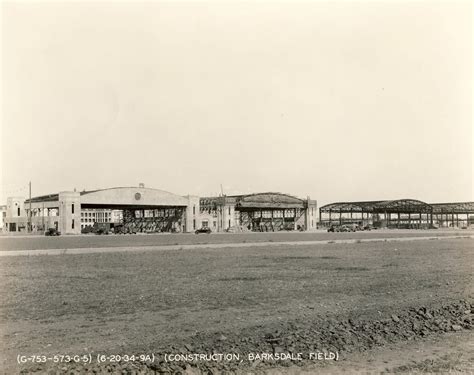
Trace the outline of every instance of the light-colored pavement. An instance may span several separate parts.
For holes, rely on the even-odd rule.
[[[320,240],[306,241],[284,241],[274,242],[270,241],[262,242],[246,242],[224,243],[191,244],[175,245],[141,246],[113,247],[70,248],[13,250],[7,251],[0,251],[0,257],[7,256],[23,256],[46,255],[66,255],[96,253],[127,252],[159,251],[180,250],[205,249],[218,249],[231,248],[281,246],[301,246],[331,244],[350,244],[370,242],[398,242],[447,239],[466,238],[474,239],[474,235],[467,235],[424,236],[410,237],[385,237],[358,239],[353,238],[349,239]]]

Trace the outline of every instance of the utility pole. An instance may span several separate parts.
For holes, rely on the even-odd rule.
[[[32,200],[31,193],[31,180],[29,183],[29,213],[28,217],[29,227],[29,232],[32,232],[32,225],[31,221],[32,215],[32,205],[31,198]]]

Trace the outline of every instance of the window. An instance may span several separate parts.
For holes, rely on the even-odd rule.
[[[228,223],[228,224],[229,229],[231,225],[231,221],[229,218]]]
[[[217,224],[217,222],[215,221],[213,221],[213,227],[215,228]]]
[[[72,221],[72,227],[71,225],[72,229],[74,229],[75,224],[75,220],[73,218]]]
[[[229,207],[228,210],[229,216],[231,213],[231,207]]]
[[[286,209],[285,212],[285,217],[287,218],[291,218],[295,216],[294,213],[295,213],[293,209]]]
[[[203,220],[202,222],[202,226],[203,228],[207,228],[208,226],[208,221],[207,220]]]
[[[17,210],[17,216],[20,216],[20,207],[18,207]]]
[[[196,208],[194,204],[193,209],[193,214],[194,216],[196,212]]]
[[[72,207],[71,213],[72,212],[73,215],[74,213],[74,204],[73,203],[71,207]]]
[[[196,229],[196,221],[197,220],[193,219],[193,229]]]

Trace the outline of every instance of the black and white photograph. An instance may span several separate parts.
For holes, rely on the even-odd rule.
[[[473,77],[473,1],[395,0],[147,0],[14,0],[0,2],[0,115],[0,374],[240,375],[357,374],[474,374],[474,258]]]

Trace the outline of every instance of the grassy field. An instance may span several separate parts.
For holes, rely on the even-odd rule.
[[[351,317],[357,319],[385,316],[412,307],[443,301],[449,302],[473,296],[472,262],[473,258],[473,241],[469,239],[440,239],[408,242],[390,242],[262,247],[166,251],[150,251],[123,253],[44,256],[16,256],[0,258],[0,329],[4,369],[13,363],[17,354],[80,353],[89,352],[124,353],[135,350],[152,351],[185,345],[190,336],[215,333],[228,336],[263,333],[276,328],[282,322],[306,322],[322,318]]]

